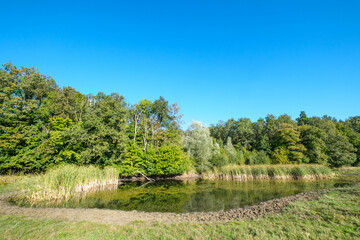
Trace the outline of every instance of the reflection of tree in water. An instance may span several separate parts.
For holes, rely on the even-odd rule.
[[[146,211],[149,212],[153,211],[166,212],[182,212],[184,203],[188,201],[189,195],[183,193],[186,193],[186,185],[180,181],[160,181],[144,185],[140,182],[134,182],[124,185],[120,185],[118,189],[114,191],[103,191],[89,195],[85,198],[78,200],[73,200],[62,206],[69,207],[103,208],[113,209]]]
[[[219,181],[216,185],[216,188],[208,192],[199,192],[191,196],[191,198],[185,206],[185,212],[200,211],[212,211],[227,210],[255,204],[269,200],[286,196],[288,196],[307,191],[332,187],[334,186],[334,182],[325,181],[319,182],[311,182],[291,181],[285,182],[257,181],[241,182],[229,181],[223,182]]]
[[[213,181],[197,180],[188,182],[176,181],[159,181],[146,184],[137,182],[121,185],[115,190],[102,191],[88,195],[82,199],[72,200],[61,206],[72,207],[101,208],[113,209],[165,212],[187,212],[202,211],[206,212],[211,211],[227,210],[255,204],[272,199],[296,194],[302,192],[325,188],[329,188],[335,185],[336,181],[250,181],[246,182],[219,180]]]
[[[219,189],[209,192],[199,192],[191,195],[190,199],[189,200],[184,207],[185,212],[192,212],[196,211],[201,212],[216,211],[223,210],[224,208],[224,203],[223,198],[224,194],[228,194],[226,190]]]

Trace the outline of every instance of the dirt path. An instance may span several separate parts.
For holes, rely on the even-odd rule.
[[[290,203],[298,200],[307,201],[316,199],[328,190],[320,190],[310,192],[302,193],[295,195],[267,201],[260,204],[248,207],[235,209],[227,211],[211,212],[184,213],[180,214],[170,213],[153,213],[133,211],[108,210],[104,209],[85,209],[79,208],[75,209],[65,208],[28,208],[11,205],[6,201],[11,195],[7,195],[0,196],[0,215],[14,215],[25,216],[30,218],[57,219],[71,221],[87,221],[110,224],[117,224],[121,225],[129,223],[133,221],[160,221],[165,223],[182,222],[223,222],[247,218],[253,218],[281,212],[282,208],[286,206]]]

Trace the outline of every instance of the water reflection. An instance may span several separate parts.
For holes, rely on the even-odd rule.
[[[312,190],[344,186],[347,183],[327,180],[317,181],[252,181],[246,182],[219,180],[211,181],[199,180],[185,182],[181,181],[158,181],[145,184],[141,182],[134,182],[121,185],[115,190],[107,190],[89,194],[84,198],[71,200],[65,204],[57,204],[58,207],[104,208],[109,209],[132,210],[151,212],[207,212],[212,211],[227,210],[255,204],[272,199],[278,198]]]

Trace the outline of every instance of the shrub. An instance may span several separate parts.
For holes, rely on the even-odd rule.
[[[252,155],[250,157],[249,163],[250,165],[265,164],[270,164],[270,159],[266,153],[265,151],[259,151],[261,152],[256,152]]]
[[[185,172],[189,166],[189,161],[187,157],[180,146],[176,145],[164,145],[158,149],[155,153],[153,157],[153,161],[156,175],[174,175],[181,174]]]
[[[222,151],[220,151],[215,154],[214,155],[211,160],[212,161],[210,161],[213,166],[217,167],[221,167],[227,164],[228,163],[225,153]]]

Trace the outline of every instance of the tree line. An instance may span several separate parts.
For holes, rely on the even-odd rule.
[[[162,97],[154,101],[144,99],[133,105],[126,102],[123,96],[116,93],[108,94],[101,93],[84,95],[71,87],[60,88],[51,77],[41,74],[35,68],[17,67],[7,62],[0,70],[0,173],[21,172],[41,172],[51,167],[67,164],[107,166],[115,166],[121,175],[126,176],[138,175],[139,171],[148,175],[171,175],[180,174],[192,169],[201,172],[228,164],[305,163],[321,163],[336,166],[359,163],[360,131],[360,117],[354,117],[344,121],[338,121],[330,117],[316,118],[307,118],[304,112],[295,122],[286,114],[276,118],[270,115],[253,123],[248,119],[229,120],[207,128],[194,121],[187,131],[181,130],[181,115],[177,103],[171,104]]]
[[[11,64],[4,64],[0,72],[1,89],[0,94],[0,173],[19,172],[41,172],[51,167],[66,164],[88,165],[93,164],[101,167],[116,166],[121,175],[137,175],[138,171],[151,175],[172,175],[182,173],[187,169],[189,160],[182,148],[181,139],[180,121],[181,117],[177,104],[170,104],[162,97],[154,101],[144,99],[134,105],[127,104],[123,96],[113,93],[109,95],[103,93],[84,95],[70,87],[59,88],[51,77],[41,74],[34,68],[17,67]]]
[[[229,163],[244,164],[266,164],[270,163],[279,164],[287,164],[310,163],[323,164],[337,167],[345,165],[358,165],[360,162],[360,116],[352,117],[344,121],[339,121],[334,118],[328,116],[318,117],[308,117],[303,110],[295,121],[291,117],[285,114],[278,117],[271,115],[259,119],[255,122],[251,122],[248,118],[233,119],[213,125],[209,128],[210,136],[215,140],[213,145],[215,149],[220,149],[217,153],[218,157],[214,157],[213,164],[221,166]]]

